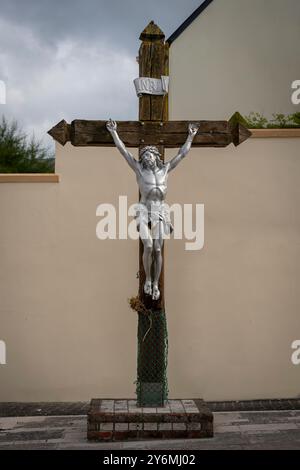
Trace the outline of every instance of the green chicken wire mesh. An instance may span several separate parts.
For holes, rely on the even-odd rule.
[[[167,324],[165,312],[161,310],[156,311],[148,311],[148,314],[142,313],[138,313],[138,346],[136,390],[138,406],[151,407],[163,406],[168,397],[167,368],[168,346]]]

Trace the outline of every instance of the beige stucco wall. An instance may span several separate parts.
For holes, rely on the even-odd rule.
[[[166,247],[166,301],[169,330],[169,384],[171,397],[201,397],[211,400],[294,397],[300,394],[300,367],[291,363],[291,343],[300,337],[300,296],[298,286],[300,271],[300,186],[299,139],[251,139],[236,149],[232,146],[225,149],[194,149],[169,180],[169,202],[205,204],[205,243],[202,251],[185,251],[184,240],[169,240]],[[96,206],[103,202],[117,204],[119,195],[128,195],[130,204],[136,200],[137,190],[134,177],[115,149],[75,148],[68,144],[64,148],[57,144],[56,169],[61,175],[60,183],[0,183],[0,339],[6,342],[7,365],[0,365],[0,401],[88,400],[92,397],[133,397],[136,366],[136,314],[128,309],[127,299],[137,290],[138,243],[131,240],[97,240],[96,235]],[[253,110],[267,113],[297,111],[290,101],[290,83],[300,77],[296,49],[300,36],[299,24],[300,4],[295,0],[215,0],[204,13],[172,44],[170,52],[171,79],[170,119],[225,119],[238,109],[245,114]]]
[[[190,155],[169,178],[169,202],[205,203],[205,245],[202,251],[184,251],[184,240],[169,240],[166,247],[166,291],[170,346],[169,359],[169,381],[171,397],[203,397],[208,400],[285,397],[296,397],[300,391],[300,368],[291,364],[291,343],[300,336],[300,297],[298,288],[300,245],[299,180],[300,174],[299,139],[252,139],[238,148],[192,150]],[[61,183],[9,183],[0,185],[0,208],[1,220],[0,243],[0,314],[1,318],[0,339],[5,340],[7,348],[7,365],[0,365],[0,401],[87,400],[96,396],[116,397],[133,396],[136,365],[136,315],[127,307],[127,298],[136,293],[137,242],[124,240],[99,241],[96,237],[96,206],[102,202],[117,203],[119,195],[129,195],[129,203],[134,202],[137,192],[134,176],[114,149],[75,148],[68,144],[65,148],[57,145],[57,172],[61,174]]]
[[[263,113],[268,117],[275,113],[293,113],[299,111],[299,105],[293,105],[291,101],[291,82],[300,79],[300,65],[298,47],[300,40],[300,0],[214,0],[198,18],[172,43],[170,50],[170,111],[172,119],[227,119],[237,110],[246,115],[253,111]]]

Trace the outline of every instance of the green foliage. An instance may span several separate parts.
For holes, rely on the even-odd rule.
[[[244,118],[247,123],[247,127],[250,128],[265,128],[268,122],[266,118],[262,115],[258,113],[252,112],[249,115],[244,117]]]
[[[272,114],[272,119],[268,120],[264,115],[252,111],[249,115],[244,117],[248,128],[256,129],[267,128],[295,128],[300,127],[300,112],[296,113],[287,115],[280,113],[276,113]]]
[[[296,112],[298,113],[293,114],[293,120],[296,125],[300,127],[300,112]]]
[[[54,173],[54,155],[32,136],[30,140],[20,129],[16,121],[8,122],[3,115],[1,122],[0,123],[0,173]]]

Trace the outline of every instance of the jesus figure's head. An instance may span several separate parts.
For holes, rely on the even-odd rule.
[[[154,167],[161,168],[162,168],[163,164],[162,160],[161,160],[159,151],[157,147],[153,146],[145,146],[140,152],[140,160],[143,167],[144,168],[150,169],[152,170],[156,168]]]

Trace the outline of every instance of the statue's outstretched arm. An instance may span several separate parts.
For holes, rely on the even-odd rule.
[[[188,129],[188,136],[186,141],[180,149],[177,155],[174,157],[168,162],[169,166],[169,171],[173,170],[179,163],[188,153],[191,147],[194,138],[198,131],[199,127],[197,124],[190,123]]]
[[[131,168],[136,172],[138,164],[137,160],[133,157],[131,153],[127,150],[124,144],[120,138],[117,132],[117,126],[116,122],[110,119],[106,124],[106,126],[112,137],[116,146],[119,151],[123,156]]]

